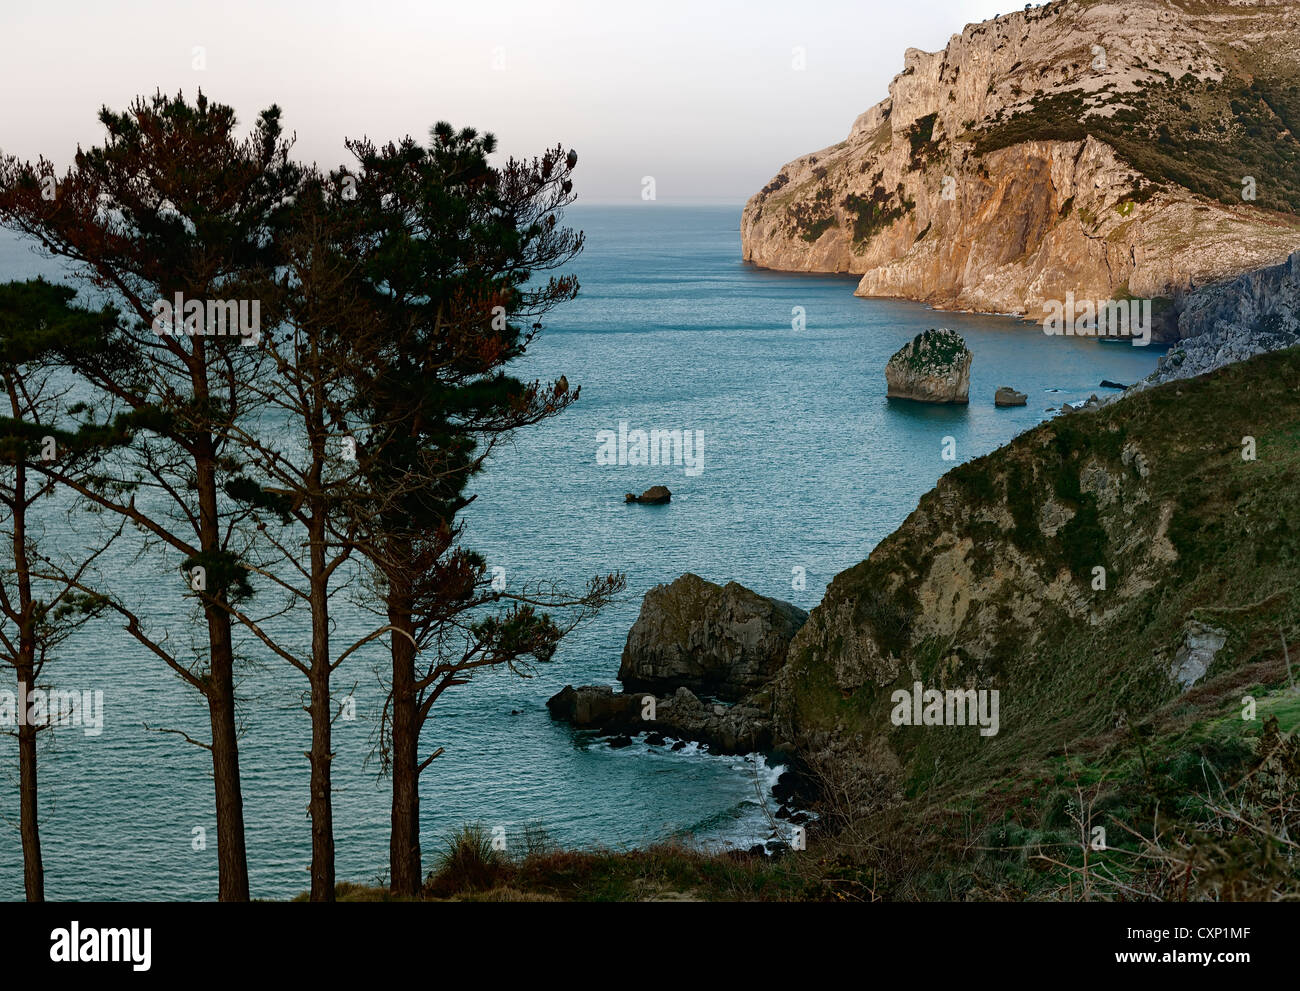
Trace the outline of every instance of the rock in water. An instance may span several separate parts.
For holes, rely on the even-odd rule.
[[[788,645],[809,615],[790,603],[762,596],[734,582],[721,587],[689,572],[670,584],[656,586],[646,594],[637,620],[629,632],[618,676],[626,690],[663,692],[682,687],[727,699],[738,699],[770,679],[784,664]]]
[[[576,689],[567,685],[561,691],[547,701],[547,707],[553,717],[571,723],[580,728],[622,728],[635,726],[640,720],[641,695],[616,693],[608,686],[584,686]]]
[[[671,501],[671,492],[665,486],[657,485],[647,489],[640,497],[632,493],[626,493],[624,502],[631,503],[658,504],[665,504]]]
[[[1027,406],[1027,394],[1019,392],[1009,387],[1002,386],[997,389],[995,395],[995,406],[1000,407],[1006,407]]]
[[[706,705],[687,688],[681,687],[674,693],[658,699],[653,707],[646,705],[651,695],[635,692],[615,693],[607,686],[566,687],[546,703],[553,719],[572,724],[577,729],[594,730],[623,739],[646,731],[646,743],[663,746],[669,736],[678,740],[671,748],[680,751],[690,739],[705,744],[714,752],[735,755],[770,749],[773,743],[771,718],[768,700],[756,696],[732,706]]]
[[[919,335],[892,356],[886,367],[887,397],[943,404],[968,404],[969,376],[972,356],[960,335],[947,329],[930,329]]]

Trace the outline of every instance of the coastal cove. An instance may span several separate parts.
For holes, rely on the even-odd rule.
[[[835,574],[858,563],[909,515],[920,496],[953,466],[984,455],[1053,414],[1047,410],[1103,393],[1101,380],[1132,384],[1152,371],[1163,349],[1108,346],[1089,338],[1053,337],[1018,319],[932,310],[922,304],[855,297],[856,278],[765,272],[740,260],[740,207],[674,207],[652,202],[625,207],[576,206],[567,220],[587,233],[587,248],[572,267],[583,285],[578,300],[557,310],[516,374],[527,380],[565,377],[583,390],[573,409],[517,439],[475,484],[466,537],[512,589],[546,576],[577,584],[592,574],[623,571],[629,579],[624,598],[573,634],[531,680],[494,673],[440,700],[424,744],[447,750],[422,778],[423,846],[434,852],[445,835],[468,822],[504,827],[511,838],[536,823],[562,846],[636,847],[673,835],[744,847],[767,838],[767,827],[755,801],[755,778],[769,788],[775,775],[765,762],[637,743],[618,750],[551,720],[544,702],[565,685],[614,684],[623,646],[646,590],[690,572],[812,609]],[[42,752],[42,824],[50,898],[179,899],[212,897],[216,874],[210,778],[204,752],[144,725],[203,733],[206,714],[175,680],[109,621],[71,640],[54,668],[59,689],[104,690],[103,734],[54,733]],[[250,878],[254,897],[286,898],[304,889],[310,855],[302,752],[310,730],[293,677],[249,646],[240,688]],[[339,673],[340,688],[355,688],[357,719],[336,724],[335,811],[339,877],[368,883],[387,863],[388,787],[370,756],[383,694],[375,674],[385,657],[379,646],[359,652]],[[932,326],[961,334],[972,354],[969,406],[939,407],[886,400],[885,363],[906,342]],[[600,458],[601,433],[679,431],[708,454],[681,464]],[[180,597],[158,591],[158,568],[141,566],[125,547],[115,565],[130,578],[122,594],[158,605],[152,617],[184,640],[193,621]],[[16,788],[0,799],[0,899],[22,898]],[[57,277],[58,270],[4,233],[0,253],[4,278]],[[372,622],[343,595],[336,614],[341,631],[364,630]],[[658,485],[672,489],[667,505],[626,504],[623,495]],[[1025,407],[994,408],[994,392],[1005,385],[1028,395]],[[0,759],[13,769],[14,740],[0,736]],[[207,849],[194,849],[194,829],[207,830]],[[946,437],[952,438],[956,460],[942,459]]]

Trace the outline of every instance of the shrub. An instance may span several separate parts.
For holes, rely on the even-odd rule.
[[[466,891],[486,890],[496,886],[508,872],[508,863],[500,851],[494,849],[490,834],[480,823],[463,827],[449,837],[426,886],[431,893],[443,896]]]

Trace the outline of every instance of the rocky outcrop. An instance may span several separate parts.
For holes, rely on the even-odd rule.
[[[930,329],[919,335],[892,356],[886,366],[887,394],[889,398],[944,404],[968,404],[970,369],[973,358],[961,336],[947,329]]]
[[[626,690],[620,693],[607,686],[566,686],[546,703],[553,718],[613,736],[621,743],[640,733],[700,742],[719,753],[740,754],[771,750],[773,739],[768,682],[785,662],[788,644],[807,619],[807,613],[786,602],[761,596],[735,582],[720,586],[688,573],[671,583],[652,588],[644,598],[640,614],[629,633],[618,676]],[[703,701],[694,693],[698,691],[736,702]]]
[[[1175,655],[1170,671],[1171,678],[1185,691],[1193,686],[1204,677],[1228,639],[1228,632],[1192,619],[1186,626],[1182,641]]]
[[[629,632],[617,677],[628,690],[666,692],[680,687],[730,700],[738,699],[764,685],[784,663],[788,644],[806,620],[808,614],[789,603],[762,596],[734,582],[722,587],[689,573],[669,584],[656,586],[646,594],[637,620]]]
[[[1103,2],[1054,2],[966,27],[939,53],[909,49],[885,99],[856,119],[845,141],[788,163],[744,208],[741,224],[743,258],[767,269],[860,274],[859,295],[905,297],[942,307],[1043,316],[1043,303],[1066,298],[1159,297],[1279,262],[1300,247],[1295,176],[1278,166],[1271,149],[1300,150],[1288,123],[1269,109],[1297,74],[1300,5],[1269,0],[1243,0],[1209,9],[1157,0],[1107,0]]]
[[[617,731],[640,729],[643,695],[639,693],[616,693],[610,686],[584,686],[577,688],[567,684],[561,691],[547,701],[546,705],[553,718],[570,723],[579,728],[605,728]]]
[[[1158,361],[1156,372],[1130,389],[1137,392],[1165,382],[1197,376],[1262,353],[1300,345],[1300,251],[1282,264],[1252,272],[1227,282],[1198,289],[1181,300],[1177,324],[1178,343]]]
[[[669,503],[671,499],[671,492],[665,486],[657,485],[648,489],[639,496],[632,493],[625,493],[625,503],[639,503],[655,505]]]
[[[641,692],[616,693],[608,686],[566,687],[546,702],[552,718],[572,724],[577,729],[592,730],[618,737],[647,733],[677,740],[700,742],[716,753],[739,754],[768,751],[772,746],[772,726],[767,697],[761,696],[733,705],[703,702],[688,689],[679,687],[674,694],[657,697]]]
[[[995,393],[995,407],[1015,407],[1027,405],[1027,394],[1019,392],[1009,387],[1004,386],[998,388]]]

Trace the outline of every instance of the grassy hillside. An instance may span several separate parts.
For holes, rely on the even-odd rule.
[[[1280,863],[1293,892],[1300,886],[1296,846],[1275,838],[1300,827],[1300,758],[1292,734],[1300,720],[1300,696],[1290,690],[1287,659],[1300,675],[1300,353],[1298,349],[1231,366],[1211,376],[1151,390],[1094,413],[1075,413],[1044,424],[999,451],[951,471],[866,562],[838,576],[792,647],[790,663],[778,680],[777,707],[786,729],[830,780],[861,783],[842,813],[847,820],[887,821],[886,809],[929,825],[888,887],[895,896],[1024,896],[1068,889],[1083,865],[1080,831],[1103,825],[1114,851],[1088,851],[1113,874],[1109,894],[1152,889],[1140,876],[1161,837],[1185,853],[1209,857],[1247,896],[1258,875],[1243,863]],[[928,688],[999,689],[1001,730],[991,738],[963,726],[893,726],[890,694],[919,680]],[[1202,678],[1185,693],[1170,675],[1190,635],[1207,628],[1225,641]],[[1211,855],[1195,845],[1194,837],[1217,828],[1225,848]],[[1260,820],[1245,824],[1224,819],[1223,808],[1249,809]],[[1253,438],[1256,460],[1243,460],[1243,438]],[[1255,699],[1254,719],[1242,719],[1247,697]]]

